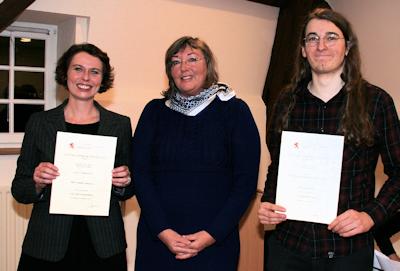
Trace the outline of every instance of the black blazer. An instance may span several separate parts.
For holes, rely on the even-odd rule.
[[[67,101],[51,110],[33,114],[27,124],[20,154],[18,159],[15,177],[12,183],[12,194],[17,201],[26,204],[33,203],[32,212],[22,249],[23,253],[39,259],[50,261],[58,261],[63,258],[67,250],[73,218],[71,215],[49,214],[51,186],[47,186],[41,195],[37,195],[33,178],[34,169],[41,162],[49,162],[54,163],[54,156],[57,131],[66,131],[64,111]],[[113,188],[110,203],[110,212],[108,217],[90,216],[85,217],[94,248],[99,257],[106,258],[122,252],[126,249],[125,231],[119,203],[120,200],[126,200],[134,195],[133,182],[124,189]],[[115,162],[115,167],[123,165],[129,165],[132,133],[130,118],[107,110],[95,102],[96,106],[100,113],[99,135],[114,136],[118,138]]]

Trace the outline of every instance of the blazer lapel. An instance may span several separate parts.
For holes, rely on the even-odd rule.
[[[68,98],[60,105],[54,109],[49,111],[49,113],[47,117],[48,125],[46,126],[46,130],[52,133],[56,133],[58,131],[66,131],[65,119],[64,114],[64,108],[68,102]],[[113,134],[113,120],[112,116],[109,111],[108,111],[97,102],[95,100],[94,103],[100,114],[100,121],[98,135],[108,135]],[[55,143],[55,137],[54,139],[54,145]]]
[[[50,111],[47,117],[48,124],[49,125],[45,127],[50,131],[64,131],[66,130],[64,112],[64,108],[69,100],[65,100],[63,103],[54,109]]]
[[[110,113],[103,107],[97,102],[95,101],[94,103],[100,113],[100,121],[98,133],[100,135],[112,135],[113,133],[113,129],[116,127],[113,127],[113,120]]]

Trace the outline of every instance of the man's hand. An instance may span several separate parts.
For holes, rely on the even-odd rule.
[[[350,237],[362,233],[369,231],[374,225],[374,222],[370,216],[365,212],[360,212],[350,209],[343,213],[338,216],[328,225],[328,229],[338,234],[343,237]]]

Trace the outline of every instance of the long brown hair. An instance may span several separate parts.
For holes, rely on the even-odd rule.
[[[318,8],[313,11],[307,16],[303,25],[297,52],[293,75],[290,83],[284,90],[282,101],[286,110],[279,116],[273,116],[281,119],[278,122],[278,130],[282,130],[288,127],[289,116],[296,102],[295,95],[301,85],[307,84],[312,78],[310,65],[307,60],[302,56],[301,50],[304,45],[304,40],[306,28],[309,22],[313,19],[327,20],[336,25],[343,33],[346,42],[347,56],[345,57],[343,70],[341,77],[345,83],[344,88],[347,94],[346,103],[342,109],[343,113],[338,132],[344,135],[346,142],[350,142],[356,145],[372,145],[374,136],[373,129],[368,111],[369,101],[364,89],[364,80],[361,73],[361,61],[357,37],[353,31],[350,23],[340,14],[330,9]]]

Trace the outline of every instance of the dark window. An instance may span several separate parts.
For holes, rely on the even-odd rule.
[[[9,94],[8,96],[9,78],[9,71],[7,70],[0,70],[0,99],[8,99]]]
[[[18,66],[42,67],[46,66],[45,65],[45,40],[40,40],[25,38],[15,38],[15,65]]]
[[[9,132],[9,127],[8,110],[8,105],[4,104],[0,104],[0,132]]]
[[[10,39],[11,38],[7,37],[0,36],[0,65],[9,65],[9,55]]]
[[[15,71],[14,96],[15,99],[44,99],[44,72],[35,72]]]
[[[15,122],[15,126],[14,128],[15,132],[24,132],[25,128],[25,126],[31,114],[35,112],[39,112],[44,110],[44,105],[36,105],[16,104],[14,108],[14,113],[15,119],[14,117]]]

